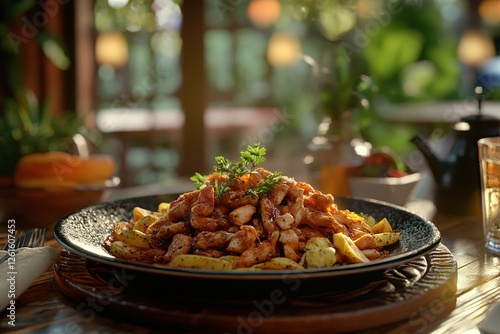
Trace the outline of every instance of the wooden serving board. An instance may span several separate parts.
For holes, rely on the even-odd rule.
[[[457,266],[452,253],[441,243],[436,249],[424,256],[380,275],[365,283],[349,288],[337,288],[322,280],[321,292],[307,294],[288,294],[285,290],[273,288],[262,294],[251,296],[245,293],[245,282],[238,282],[241,293],[241,299],[237,291],[226,291],[223,286],[188,281],[184,284],[159,275],[152,275],[141,277],[141,273],[132,273],[97,263],[74,254],[64,251],[54,269],[55,283],[62,294],[74,302],[77,310],[92,309],[96,313],[119,317],[123,320],[130,319],[150,327],[157,327],[167,331],[187,331],[201,333],[338,333],[367,330],[403,321],[409,321],[421,312],[440,305],[453,303],[457,286]]]

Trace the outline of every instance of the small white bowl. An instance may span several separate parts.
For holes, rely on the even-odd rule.
[[[413,173],[400,177],[350,177],[349,180],[351,195],[357,197],[370,198],[402,206],[406,204],[415,187],[421,178],[421,173]]]

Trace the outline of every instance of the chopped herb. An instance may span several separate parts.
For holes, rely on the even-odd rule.
[[[205,184],[207,177],[208,176],[201,175],[201,174],[197,172],[192,176],[191,175],[190,180],[194,182],[197,189],[201,189]]]
[[[265,179],[261,182],[248,190],[247,192],[248,192],[258,197],[259,194],[264,194],[269,193],[272,188],[282,179],[282,173],[277,171],[273,173],[269,177]]]
[[[216,166],[214,168],[214,172],[227,176],[225,180],[220,183],[217,180],[214,185],[216,195],[220,198],[230,189],[228,185],[235,179],[241,177],[246,174],[248,174],[250,182],[250,186],[246,193],[252,194],[257,197],[261,194],[267,194],[282,178],[281,172],[274,172],[268,177],[252,185],[252,178],[250,177],[255,171],[258,165],[265,161],[266,148],[260,147],[260,143],[256,143],[248,146],[246,151],[239,152],[241,160],[237,162],[232,162],[227,158],[220,156],[215,157]],[[197,189],[199,189],[206,185],[207,177],[197,173],[190,178],[194,182]]]
[[[230,190],[230,188],[223,185],[224,183],[223,181],[221,185],[218,181],[219,180],[215,180],[214,189],[215,187],[215,193],[218,198],[221,198],[226,192]]]

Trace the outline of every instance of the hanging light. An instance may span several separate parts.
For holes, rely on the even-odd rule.
[[[495,24],[500,22],[500,0],[485,0],[480,2],[478,10],[479,12],[480,17],[486,22]]]
[[[297,37],[291,34],[281,33],[276,33],[272,35],[269,41],[267,53],[267,57],[269,62],[274,66],[279,67],[287,67],[291,66],[296,63],[300,56],[301,52],[301,46],[300,42]]]
[[[487,60],[495,56],[496,52],[494,42],[486,31],[477,29],[472,29],[465,32],[461,38],[458,47],[458,57],[461,62],[473,68],[477,68]]]
[[[259,27],[265,28],[269,27],[277,20],[280,15],[281,11],[281,6],[279,0],[252,0],[249,4],[247,10],[248,16],[252,22],[254,24]]]
[[[128,45],[125,37],[122,33],[118,32],[105,32],[101,33],[97,36],[95,49],[97,62],[102,65],[110,65],[116,68],[121,67],[127,63],[128,59]]]

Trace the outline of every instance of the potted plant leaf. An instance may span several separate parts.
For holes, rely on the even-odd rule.
[[[28,92],[17,92],[17,100],[8,100],[5,105],[4,116],[0,120],[0,192],[0,218],[16,219],[16,223],[23,227],[33,227],[29,224],[44,225],[53,223],[64,216],[81,208],[99,202],[107,189],[119,185],[119,179],[114,176],[117,168],[112,157],[105,154],[98,154],[93,151],[100,134],[84,126],[83,118],[70,113],[59,116],[52,115],[48,101],[39,106],[33,95]]]

